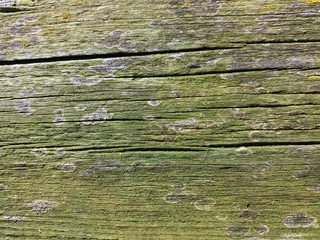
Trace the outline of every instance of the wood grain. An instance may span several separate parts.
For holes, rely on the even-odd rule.
[[[21,0],[12,6],[0,7],[0,239],[94,239],[131,240],[246,239],[250,240],[319,239],[320,147],[319,129],[320,101],[320,63],[319,26],[320,0],[243,1],[186,0],[146,1],[79,0],[73,1]]]

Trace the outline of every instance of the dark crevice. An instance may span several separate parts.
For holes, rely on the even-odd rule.
[[[124,146],[118,147],[96,147],[84,148],[70,149],[66,149],[66,151],[79,151],[102,150],[114,150],[111,152],[199,152],[208,151],[208,148],[227,148],[250,147],[264,147],[271,146],[269,147],[288,146],[299,146],[316,145],[320,144],[320,141],[311,141],[309,142],[277,142],[279,143],[273,142],[255,142],[247,143],[225,144],[215,144],[206,146],[192,147],[167,147],[169,148],[161,147],[158,148],[154,147],[151,148],[147,147],[139,147],[125,148]]]
[[[68,61],[91,60],[102,58],[111,58],[132,57],[136,57],[153,55],[162,54],[170,54],[186,52],[198,52],[214,50],[224,50],[229,49],[242,48],[242,46],[226,47],[217,47],[209,48],[211,47],[193,48],[188,49],[170,50],[159,51],[147,52],[126,52],[110,53],[102,54],[84,55],[62,56],[43,58],[26,59],[8,60],[0,61],[0,65],[32,64],[43,63],[63,62]]]
[[[0,7],[0,15],[1,13],[5,13],[20,12],[24,12],[28,9],[16,8],[18,7]]]
[[[305,68],[303,67],[299,68],[289,67],[280,67],[276,68],[258,68],[252,69],[248,68],[236,69],[227,69],[223,71],[210,71],[202,72],[190,73],[178,74],[180,73],[175,74],[171,74],[153,75],[149,75],[133,76],[135,75],[129,76],[123,76],[115,77],[120,79],[123,78],[162,78],[167,77],[171,78],[178,77],[199,76],[208,75],[220,74],[237,73],[257,72],[258,71],[282,71],[293,70],[300,71],[315,70],[319,70],[319,67],[309,67]]]
[[[201,147],[214,148],[224,148],[243,147],[264,147],[269,146],[273,147],[282,146],[294,146],[313,145],[319,145],[320,143],[320,141],[309,141],[307,142],[248,142],[240,143],[222,144],[215,144],[203,146]]]
[[[279,39],[274,39],[276,40],[262,40],[258,41],[242,42],[233,42],[231,43],[242,44],[250,45],[267,44],[291,44],[308,43],[319,43],[320,41],[320,39],[308,39],[286,40],[288,39],[283,40]]]
[[[213,144],[204,146],[190,147],[129,147],[128,145],[104,147],[105,146],[94,146],[79,148],[72,148],[75,147],[70,145],[56,146],[42,145],[41,147],[49,148],[47,149],[66,147],[65,151],[72,152],[86,151],[109,150],[113,152],[197,152],[206,151],[216,148],[227,148],[250,147],[267,147],[290,146],[303,146],[316,145],[320,145],[320,141],[309,141],[307,142],[251,142],[237,143]],[[40,146],[34,146],[30,147],[27,145],[34,145],[31,143],[14,143],[0,147],[19,146],[28,146],[24,148],[35,148]]]

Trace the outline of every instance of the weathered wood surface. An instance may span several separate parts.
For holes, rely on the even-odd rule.
[[[0,239],[180,239],[248,239],[255,240],[278,239],[319,239],[320,157],[319,93],[320,89],[320,0],[249,1],[179,0],[157,1],[98,1],[43,1],[19,0],[15,6],[0,7]]]

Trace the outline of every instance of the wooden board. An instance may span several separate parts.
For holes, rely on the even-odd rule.
[[[282,239],[319,239],[320,155],[320,71],[319,30],[320,0],[249,1],[179,0],[161,1],[98,1],[35,1],[23,0],[10,7],[0,3],[0,239],[117,239],[121,240],[150,239],[181,240],[190,239],[246,239],[251,240]]]

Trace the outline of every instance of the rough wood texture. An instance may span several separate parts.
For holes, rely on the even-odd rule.
[[[121,240],[162,239],[166,240],[223,239],[273,240],[319,239],[320,149],[319,99],[320,85],[320,0],[249,1],[205,0],[126,1],[78,0],[72,1],[20,0],[14,5],[0,2],[0,239],[104,239]]]

